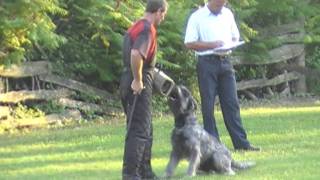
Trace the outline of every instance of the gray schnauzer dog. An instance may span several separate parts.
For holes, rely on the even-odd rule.
[[[183,86],[176,86],[170,95],[168,102],[170,109],[174,116],[175,122],[175,126],[172,132],[171,141],[172,145],[172,149],[169,162],[166,169],[166,177],[171,177],[176,167],[181,159],[187,159],[189,162],[187,173],[188,176],[195,176],[197,171],[211,172],[215,172],[230,175],[234,175],[236,170],[246,169],[255,165],[255,162],[237,162],[232,159],[231,154],[227,147],[205,131],[197,122],[195,111],[197,107],[196,103],[188,89]]]

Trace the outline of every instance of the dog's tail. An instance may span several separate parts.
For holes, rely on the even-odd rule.
[[[256,165],[256,163],[252,161],[239,162],[232,160],[231,165],[232,169],[239,170],[247,169],[252,167]]]

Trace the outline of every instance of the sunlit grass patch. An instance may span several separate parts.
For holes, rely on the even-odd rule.
[[[125,127],[123,119],[119,119],[110,124],[89,124],[82,127],[58,129],[54,130],[42,130],[24,134],[4,135],[0,136],[0,179],[112,179],[121,179],[122,162]],[[219,131],[222,140],[232,152],[234,159],[241,161],[253,160],[257,163],[256,167],[249,170],[238,172],[236,176],[231,177],[218,174],[202,175],[192,178],[186,178],[185,173],[188,165],[186,161],[182,161],[177,168],[173,179],[273,179],[319,179],[318,167],[320,167],[320,145],[319,141],[320,133],[320,107],[312,106],[313,107],[269,108],[249,108],[241,111],[243,123],[247,131],[251,143],[262,147],[262,152],[234,152],[230,138],[223,123],[220,110],[216,112]],[[154,170],[158,176],[163,176],[171,148],[170,135],[174,123],[172,115],[164,115],[154,119],[153,127],[154,131],[153,156],[152,162]],[[199,113],[198,117],[200,124],[202,121]]]

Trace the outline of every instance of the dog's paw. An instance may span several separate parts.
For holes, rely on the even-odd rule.
[[[171,178],[173,174],[171,173],[166,172],[166,174],[162,177],[166,179],[170,179]]]
[[[233,170],[229,170],[229,171],[223,174],[228,175],[232,176],[236,174]]]
[[[189,172],[186,174],[190,177],[194,177],[196,174],[196,172],[194,170],[193,172]]]

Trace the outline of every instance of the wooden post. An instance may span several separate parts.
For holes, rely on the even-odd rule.
[[[4,78],[0,77],[0,93],[4,93],[6,88],[5,87]]]
[[[280,96],[290,96],[291,94],[290,95],[290,90],[289,81],[287,81],[282,85],[283,89],[280,93]],[[287,75],[288,71],[287,73],[287,70],[284,70],[284,74]]]
[[[306,78],[304,74],[301,74],[298,80],[293,83],[293,87],[294,93],[302,94],[307,92],[306,82]],[[299,67],[305,68],[305,51],[303,51],[298,57],[294,59],[294,63]]]
[[[266,90],[267,96],[272,97],[274,96],[274,94],[270,86],[266,87]],[[265,71],[262,75],[263,80],[264,79],[267,79]]]

